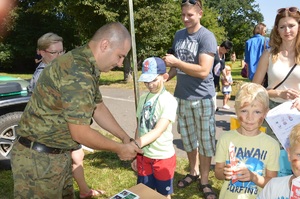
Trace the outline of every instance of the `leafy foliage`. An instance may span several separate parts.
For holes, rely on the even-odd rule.
[[[254,0],[211,0],[207,2],[208,6],[217,10],[219,14],[218,19],[218,24],[220,27],[224,27],[227,34],[228,39],[233,42],[234,46],[234,50],[239,58],[243,58],[244,49],[245,41],[251,37],[254,26],[258,23],[263,21],[263,15],[259,11],[258,3],[257,5]]]
[[[1,68],[11,68],[18,71],[34,71],[34,57],[36,50],[36,42],[39,37],[47,32],[54,32],[64,38],[64,46],[69,50],[85,43],[89,40],[98,28],[107,23],[113,21],[121,21],[129,30],[130,24],[129,9],[128,0],[49,0],[45,1],[33,0],[10,0],[13,2],[18,2],[17,6],[11,11],[9,16],[6,21],[12,22],[5,24],[6,32],[9,32],[3,40],[0,40],[2,45],[0,58]],[[172,44],[174,35],[177,30],[183,28],[181,17],[180,0],[133,0],[135,35],[138,62],[149,56],[163,56]],[[252,28],[254,24],[262,19],[262,15],[256,11],[257,5],[253,4],[254,0],[234,0],[230,1],[224,0],[212,0],[204,2],[204,14],[201,20],[201,24],[206,27],[214,33],[219,44],[226,39],[233,41],[235,50],[242,53],[244,43],[251,35]]]

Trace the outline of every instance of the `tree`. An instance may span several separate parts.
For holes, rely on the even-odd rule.
[[[255,25],[263,20],[263,15],[259,11],[259,6],[255,2],[255,0],[208,0],[207,3],[208,7],[213,8],[218,11],[218,23],[221,27],[225,27],[227,34],[228,39],[232,41],[234,45],[234,50],[239,58],[243,57],[245,43],[247,39],[248,39],[252,36],[252,32]]]
[[[12,53],[14,67],[17,65],[21,66],[25,64],[29,66],[35,53],[37,39],[43,34],[50,31],[56,33],[64,38],[64,44],[69,50],[76,46],[84,44],[89,40],[97,29],[108,22],[115,21],[121,21],[129,30],[129,17],[128,0],[49,0],[45,1],[31,0],[19,0],[19,3],[15,10],[11,13],[14,18],[14,22],[10,29],[10,33],[2,43],[6,48],[1,48],[6,50],[7,54]],[[175,32],[183,26],[180,15],[181,15],[180,5],[181,1],[167,0],[134,0],[134,17],[138,64],[147,57],[152,56],[163,56],[171,46]],[[217,20],[218,15],[215,10],[204,5],[204,15],[200,22],[214,33],[219,43],[227,37],[223,27],[218,24]],[[6,60],[7,66],[11,65]],[[6,61],[1,59],[0,55],[0,59],[3,63]]]
[[[217,11],[213,8],[209,8],[206,3],[207,2],[203,2],[203,7],[204,5],[203,12],[203,16],[201,20],[201,24],[213,32],[217,40],[218,44],[221,44],[221,42],[227,39],[227,32],[226,32],[224,27],[219,25],[218,22],[218,15]]]
[[[39,37],[47,32],[54,32],[63,37],[66,48],[71,48],[71,46],[76,45],[77,38],[72,34],[74,31],[70,25],[69,27],[70,21],[67,19],[61,20],[59,15],[51,13],[46,13],[42,14],[38,12],[30,10],[33,8],[33,4],[29,2],[25,1],[20,1],[18,5],[15,9],[11,11],[10,16],[10,21],[13,22],[6,27],[8,33],[1,43],[1,52],[6,55],[9,59],[0,58],[2,68],[9,69],[21,72],[21,71],[32,72],[35,68],[34,60],[34,56],[36,52],[37,45],[37,41]]]

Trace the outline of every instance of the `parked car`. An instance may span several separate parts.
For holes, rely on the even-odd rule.
[[[11,77],[5,76],[0,76],[0,156],[1,164],[5,163],[3,164],[8,164],[10,158],[10,154],[13,144],[17,137],[16,128],[27,103],[30,99],[30,95],[27,91],[27,87],[29,83],[28,81],[18,78]]]

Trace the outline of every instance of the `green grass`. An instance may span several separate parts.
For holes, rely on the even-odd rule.
[[[18,78],[27,79],[31,79],[32,75],[33,74],[17,74],[5,73],[1,72],[3,73],[0,73],[0,76],[9,76]]]
[[[85,176],[87,182],[89,186],[95,189],[101,189],[106,191],[106,194],[97,198],[106,199],[124,189],[129,188],[135,185],[137,177],[135,172],[131,168],[129,161],[120,161],[117,155],[113,153],[105,151],[96,151],[94,152],[85,152],[84,166]],[[188,172],[188,163],[187,159],[177,157],[177,165],[174,180],[174,193],[171,198],[178,199],[196,199],[203,198],[201,193],[197,190],[197,183],[191,184],[188,188],[182,189],[178,189],[176,186],[177,181],[183,178]],[[13,185],[12,172],[9,170],[0,170],[0,199],[13,199]],[[213,167],[210,172],[209,177],[210,183],[218,194],[223,182],[218,180],[214,177]],[[74,186],[76,197],[79,198],[79,192],[77,184],[74,181]],[[111,135],[106,132],[100,132],[110,138],[115,140]]]
[[[112,153],[108,152],[96,152],[92,154],[87,154],[85,157],[85,174],[88,184],[94,188],[100,188],[106,191],[106,195],[98,198],[107,198],[111,196],[125,188],[128,188],[135,185],[137,177],[135,173],[130,166],[130,162],[126,161],[120,161],[116,155]],[[175,188],[173,198],[178,199],[185,199],[189,198],[191,199],[202,198],[199,196],[202,196],[197,189],[197,183],[192,184],[188,188],[184,189],[178,189],[175,182],[184,177],[188,170],[188,163],[186,159],[182,158],[177,158],[177,165],[174,182]],[[215,179],[213,170],[210,173],[210,180],[213,186],[218,193],[220,189],[223,182]],[[78,193],[77,187],[75,182],[74,185]]]
[[[116,154],[104,151],[97,151],[93,153],[87,152],[84,161],[86,180],[89,186],[95,189],[101,189],[106,191],[107,194],[98,198],[107,198],[111,196],[125,188],[128,188],[136,184],[136,174],[132,170],[128,161],[120,161]],[[178,199],[194,199],[203,198],[201,193],[197,190],[197,183],[193,183],[187,188],[183,189],[179,189],[176,187],[177,181],[184,177],[188,172],[188,163],[187,159],[177,157],[177,164],[174,181],[174,193],[171,198]],[[133,89],[134,85],[133,80],[127,83],[123,81],[123,71],[112,71],[110,72],[101,74],[101,81],[103,85],[120,88]],[[0,199],[13,198],[13,185],[12,174],[10,170],[0,170]],[[239,87],[240,83],[247,80],[240,76],[241,65],[241,61],[236,61],[232,66],[232,75],[234,80],[233,91],[233,97]],[[210,182],[218,194],[223,182],[218,180],[214,177],[213,169],[211,169],[209,178]],[[176,83],[176,79],[166,82],[166,89],[173,93]],[[7,75],[27,79],[31,78],[32,74],[12,74],[0,73],[0,75]],[[77,184],[74,181],[75,192],[77,197],[79,196]],[[141,83],[138,82],[139,90],[144,90],[145,86]],[[111,138],[106,132],[100,132]]]

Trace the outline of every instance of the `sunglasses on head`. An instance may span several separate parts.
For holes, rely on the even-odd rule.
[[[184,4],[188,2],[189,3],[193,5],[196,5],[197,4],[197,0],[182,0],[182,4]],[[201,9],[200,1],[198,4]]]
[[[298,11],[300,10],[296,7],[290,7],[286,8],[281,8],[277,10],[277,13],[280,14],[286,11],[287,10],[291,13],[293,13]]]
[[[182,0],[182,4],[186,3],[187,1],[191,4],[195,5],[196,4],[196,0]]]

